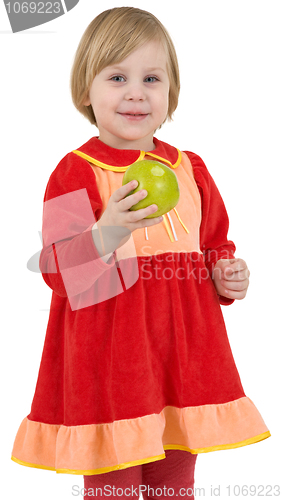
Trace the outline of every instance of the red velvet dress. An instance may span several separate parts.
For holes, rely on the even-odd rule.
[[[200,453],[243,446],[268,438],[270,434],[258,410],[244,392],[229,344],[220,304],[232,304],[232,300],[218,296],[212,281],[213,265],[221,258],[234,258],[235,244],[227,239],[228,217],[220,194],[202,159],[194,153],[184,152],[154,138],[155,149],[150,152],[114,149],[93,138],[84,145],[64,157],[50,176],[44,197],[43,218],[43,247],[40,257],[40,267],[44,281],[53,291],[45,341],[36,389],[29,415],[23,419],[15,439],[12,460],[23,465],[66,473],[86,475],[99,474],[165,458],[164,450],[177,449]],[[129,165],[143,158],[155,158],[172,168],[177,176],[180,189],[180,201],[156,226],[136,230],[113,254],[101,259],[93,242],[91,227],[102,215],[113,192],[121,186],[123,174]],[[99,233],[103,241],[106,235]]]

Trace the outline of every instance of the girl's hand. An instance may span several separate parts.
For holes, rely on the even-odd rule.
[[[137,187],[138,182],[134,180],[126,184],[115,191],[110,198],[106,209],[102,216],[98,222],[98,225],[105,226],[116,226],[122,228],[126,228],[131,232],[140,228],[152,226],[161,222],[164,217],[159,217],[147,219],[143,219],[147,216],[158,210],[157,205],[151,205],[145,208],[134,211],[130,211],[129,209],[138,202],[146,197],[148,193],[144,190],[139,191],[131,195],[126,197],[128,193]]]
[[[220,259],[215,265],[213,273],[213,281],[218,294],[227,298],[240,300],[244,298],[246,295],[249,284],[249,280],[250,272],[245,261],[241,259],[237,258],[235,259]]]
[[[128,209],[147,196],[147,192],[143,190],[137,192],[131,195],[126,197],[128,193],[137,187],[138,181],[131,181],[116,190],[109,199],[107,207],[97,223],[98,229],[92,231],[92,235],[94,243],[100,256],[106,255],[116,250],[119,246],[124,244],[129,238],[133,231],[140,228],[152,226],[159,223],[163,220],[163,216],[147,219],[143,218],[159,210],[157,205],[151,205],[145,208],[134,211]],[[102,237],[99,235],[101,230]]]

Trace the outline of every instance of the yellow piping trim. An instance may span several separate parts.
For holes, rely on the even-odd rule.
[[[166,219],[166,214],[163,214],[163,222],[167,231],[168,234],[171,241],[172,242],[174,242],[175,241],[171,230],[168,223]]]
[[[90,475],[96,475],[98,474],[110,472],[115,470],[119,470],[127,468],[134,466],[140,465],[157,461],[166,458],[165,454],[163,454],[158,456],[147,458],[149,459],[142,459],[134,461],[124,463],[116,466],[97,469],[89,470],[81,470],[59,469],[55,472],[59,473],[62,473]]]
[[[99,161],[92,157],[82,152],[77,150],[73,150],[72,152],[83,158],[93,164],[107,170],[119,172],[125,172],[130,165],[124,166],[125,167],[117,166],[112,166]],[[143,160],[146,154],[147,155],[155,158],[159,160],[168,164],[171,168],[175,168],[180,164],[182,156],[181,155],[181,151],[176,148],[178,152],[178,157],[176,162],[173,166],[170,161],[163,158],[150,152],[140,151],[140,154],[136,161],[137,162]]]
[[[24,462],[12,456],[11,459],[15,462],[21,465],[41,469],[55,471],[58,473],[64,473],[80,475],[94,475],[127,468],[133,466],[154,462],[166,458],[165,454],[157,456],[124,463],[112,467],[108,467],[90,470],[56,469],[52,467]],[[174,449],[187,451],[192,454],[196,454],[229,449],[233,449],[256,443],[257,442],[264,440],[271,436],[271,433],[268,431],[266,432],[254,437],[240,442],[203,448],[193,449],[180,445],[169,444],[163,446],[164,450]]]
[[[33,464],[21,461],[12,456],[11,459],[18,464],[30,467],[55,471],[58,473],[63,473],[81,475],[95,475],[123,469],[138,465],[154,462],[166,458],[165,453],[164,454],[148,458],[124,463],[111,467],[106,467],[97,469],[89,470],[83,470],[61,469],[57,469],[41,465]]]
[[[176,162],[173,166],[171,162],[161,157],[150,152],[146,152],[145,154],[155,158],[163,162],[165,162],[169,164],[171,168],[175,168],[180,164],[182,156],[181,157],[181,152],[180,150],[176,148],[178,152],[178,157]]]
[[[125,172],[129,166],[129,165],[124,167],[108,165],[97,160],[88,155],[77,150],[73,150],[72,152],[83,158],[93,164],[107,170],[119,172]],[[136,161],[140,161],[144,158],[145,154],[145,152],[144,151],[140,151],[140,155]]]
[[[181,219],[176,209],[177,208],[172,209],[174,210],[179,220],[183,227],[186,231],[189,235],[189,231],[188,230]]]
[[[24,462],[12,456],[11,455],[11,460],[21,465],[30,467],[35,468],[47,470],[56,471],[56,469],[55,468],[42,465],[32,464],[33,463]]]
[[[230,444],[222,445],[215,446],[211,447],[195,449],[191,449],[187,447],[180,445],[165,445],[163,446],[164,450],[173,449],[178,449],[182,450],[187,451],[193,454],[203,453],[222,450],[233,449],[256,443],[257,442],[264,440],[271,436],[270,432],[268,431],[264,433],[249,439],[239,442]]]

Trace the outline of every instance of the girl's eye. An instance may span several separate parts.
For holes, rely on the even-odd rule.
[[[148,83],[153,83],[154,81],[158,81],[158,79],[156,77],[150,76],[145,79]]]
[[[112,77],[111,80],[116,82],[120,82],[125,80],[123,76],[119,75],[116,75]]]

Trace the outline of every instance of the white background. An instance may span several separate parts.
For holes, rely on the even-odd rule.
[[[257,406],[273,436],[260,443],[234,450],[216,452],[199,455],[196,470],[196,487],[205,487],[205,498],[211,498],[210,489],[221,485],[220,498],[228,499],[226,485],[281,485],[281,257],[281,115],[281,51],[281,1],[227,0],[176,0],[169,2],[155,0],[131,1],[125,4],[114,1],[80,0],[79,4],[67,14],[51,22],[21,33],[12,34],[4,4],[0,2],[1,93],[1,245],[2,283],[1,342],[1,461],[1,495],[7,499],[38,500],[83,498],[72,496],[72,485],[83,487],[83,478],[20,466],[10,460],[14,437],[23,418],[29,414],[38,372],[48,318],[51,292],[39,274],[28,271],[27,260],[42,247],[39,235],[41,229],[43,198],[49,176],[63,156],[99,133],[73,106],[69,89],[69,76],[74,54],[82,34],[91,20],[103,10],[124,5],[139,7],[155,14],[170,32],[178,53],[181,75],[181,91],[179,105],[172,123],[166,124],[156,135],[159,139],[200,155],[214,178],[224,199],[230,218],[229,238],[237,244],[237,256],[246,260],[251,272],[250,288],[245,299],[223,309],[230,341],[245,392]]]

